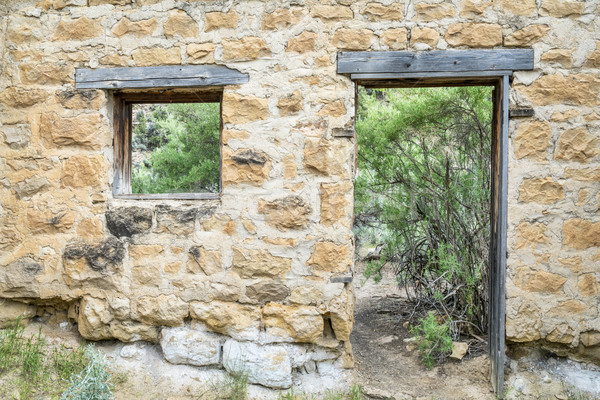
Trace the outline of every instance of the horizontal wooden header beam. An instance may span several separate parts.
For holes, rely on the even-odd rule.
[[[499,76],[507,73],[505,71],[526,70],[534,69],[534,56],[533,49],[492,49],[488,50],[448,50],[419,52],[403,51],[349,52],[338,52],[337,72],[341,74],[399,74],[448,73],[458,74],[467,72],[472,73],[480,71],[497,71]]]
[[[96,69],[77,69],[75,75],[76,89],[122,89],[135,88],[139,89],[150,88],[166,88],[199,87],[233,85],[247,83],[249,79],[248,75],[227,67],[218,65],[188,65],[184,66],[133,67],[106,68]]]

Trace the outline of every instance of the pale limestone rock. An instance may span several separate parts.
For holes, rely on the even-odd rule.
[[[258,204],[258,213],[264,214],[266,222],[271,225],[282,231],[293,229],[302,229],[308,225],[312,209],[306,200],[298,196],[293,195],[271,201],[260,200]]]
[[[272,338],[278,338],[282,341],[287,341],[290,339],[296,342],[315,343],[322,337],[323,333],[324,323],[323,318],[315,307],[307,306],[287,306],[275,303],[269,303],[262,309],[263,322],[268,336]]]
[[[454,342],[453,340],[452,345],[452,352],[449,357],[454,359],[461,360],[462,360],[467,353],[468,351],[468,343],[462,342]]]
[[[450,3],[444,2],[436,4],[431,4],[422,2],[415,5],[416,20],[427,22],[440,20],[446,18],[454,18],[456,11],[455,6]]]
[[[353,182],[344,182],[342,183],[322,183],[320,189],[321,199],[320,222],[327,227],[339,222],[347,226],[353,222],[350,219],[344,220],[347,216],[350,203],[345,196],[353,190]]]
[[[84,16],[77,19],[72,19],[62,18],[59,22],[54,34],[53,39],[55,41],[86,40],[94,38],[100,35],[103,31],[100,20],[91,20]]]
[[[262,38],[254,36],[246,36],[239,40],[235,39],[223,39],[221,43],[223,47],[223,59],[227,61],[247,61],[269,56],[271,55],[271,51],[267,44],[267,42]]]
[[[157,47],[146,47],[144,48],[139,48],[132,52],[132,56],[134,61],[137,66],[153,66],[181,64],[181,56],[179,47],[173,47],[168,49]]]
[[[595,346],[599,344],[600,344],[600,332],[595,330],[589,330],[591,331],[582,332],[580,335],[580,341],[583,345],[587,347]]]
[[[164,32],[166,37],[170,38],[178,36],[182,38],[193,38],[198,36],[199,32],[198,25],[195,20],[188,15],[185,11],[178,10],[169,13],[168,19],[164,25]]]
[[[545,178],[525,178],[519,188],[519,202],[535,202],[541,204],[551,204],[563,199],[565,195],[563,186],[550,177]]]
[[[102,340],[112,338],[109,329],[109,324],[112,319],[105,300],[88,296],[84,296],[79,305],[78,328],[79,332],[83,338],[90,340]]]
[[[130,342],[145,341],[154,343],[158,342],[159,332],[159,327],[151,326],[131,321],[122,321],[112,320],[109,327],[109,331],[111,338],[113,338],[123,342]]]
[[[0,131],[4,136],[4,140],[7,145],[12,148],[15,149],[21,148],[26,146],[30,143],[31,131],[30,126],[26,124],[18,124],[16,125],[5,125],[0,127]]]
[[[190,248],[191,259],[187,265],[187,272],[195,274],[202,272],[206,275],[211,275],[222,271],[222,256],[220,251],[216,250],[208,250],[203,246],[194,246]]]
[[[36,314],[36,306],[6,299],[0,299],[0,329],[8,328],[14,324],[19,317],[20,317],[23,324],[25,323]]]
[[[232,10],[227,13],[219,12],[212,12],[206,13],[205,20],[205,26],[204,30],[207,32],[217,29],[228,28],[232,29],[238,27],[238,14]]]
[[[600,140],[596,135],[590,134],[585,127],[581,127],[564,131],[559,137],[555,153],[555,159],[580,162],[584,163],[589,161],[593,157],[599,154],[600,150],[598,147]]]
[[[286,49],[287,52],[292,52],[303,53],[315,50],[315,46],[318,35],[316,33],[305,31],[299,35],[289,39]]]
[[[223,365],[228,372],[233,373],[245,373],[248,377],[248,382],[255,383],[265,386],[278,389],[284,389],[289,388],[292,384],[291,361],[285,347],[281,345],[267,345],[263,346],[249,342],[240,342],[233,340],[227,340],[224,345],[223,350]]]
[[[177,327],[175,328],[163,328],[160,337],[160,343],[165,359],[171,363],[176,364],[186,364],[198,366],[217,365],[220,363],[220,348],[221,340],[218,335],[208,332],[199,331],[186,327]]]
[[[269,279],[262,279],[250,284],[246,284],[245,293],[246,297],[252,302],[260,304],[265,304],[271,302],[284,302],[290,294],[290,289],[285,284],[280,281]]]
[[[541,313],[539,308],[529,300],[525,299],[524,303],[520,307],[514,316],[510,315],[507,315],[506,324],[506,337],[508,341],[517,342],[528,342],[535,341],[540,339],[540,329],[542,325],[541,318]]]
[[[403,20],[403,3],[393,3],[389,5],[385,5],[378,3],[368,3],[364,10],[361,13],[365,15],[372,21],[384,20],[399,21]]]
[[[49,97],[49,93],[45,90],[41,89],[31,89],[19,86],[11,86],[0,92],[0,102],[1,102],[8,106],[15,107],[29,107],[39,103],[41,103]]]
[[[21,44],[34,42],[40,40],[42,37],[42,24],[38,18],[28,17],[17,15],[12,15],[8,20],[8,24],[6,32],[6,39],[15,44]]]
[[[298,112],[298,111],[302,110],[303,106],[303,97],[300,90],[296,90],[289,96],[281,98],[278,102],[278,107],[280,110],[280,115],[285,116],[293,114]]]
[[[390,50],[401,50],[406,49],[407,45],[407,29],[405,28],[386,29],[380,36],[380,42],[385,45],[389,47]]]
[[[269,115],[268,100],[252,96],[244,96],[233,93],[225,93],[223,97],[222,114],[223,122],[231,124],[241,124],[257,120],[265,120]]]
[[[353,290],[344,290],[341,295],[337,296],[329,303],[328,308],[330,315],[331,323],[336,340],[349,341],[354,325],[354,318],[355,298]]]
[[[372,30],[366,29],[354,29],[340,28],[335,33],[332,39],[332,44],[340,50],[366,50],[370,48],[375,39],[375,35]]]
[[[13,188],[16,194],[20,198],[29,197],[39,192],[46,190],[50,187],[50,183],[47,178],[39,175],[35,175],[29,178],[17,183]]]
[[[338,273],[343,273],[348,271],[352,263],[352,252],[350,247],[346,245],[338,245],[332,242],[317,242],[315,245],[314,250],[310,258],[306,263],[313,268],[318,271]]]
[[[102,132],[104,132],[104,120],[101,114],[81,114],[75,117],[61,117],[57,114],[52,112],[42,114],[40,125],[40,132],[44,140],[55,146],[78,146],[89,149],[99,149],[102,141]]]
[[[140,320],[141,321],[150,325],[178,326],[182,324],[184,319],[189,315],[189,305],[174,295],[160,295],[155,297],[151,296],[144,296],[139,298],[136,303],[136,310]]]
[[[544,75],[527,87],[519,86],[516,89],[531,101],[535,105],[543,106],[552,104],[583,105],[589,106],[598,104],[598,95],[600,91],[600,81],[594,76],[590,74],[578,74],[566,76],[559,74]]]
[[[120,37],[127,34],[131,34],[140,37],[151,36],[158,26],[158,23],[156,18],[147,19],[133,22],[126,17],[123,17],[118,23],[113,26],[111,30],[113,34]]]
[[[524,122],[519,124],[516,134],[513,140],[514,142],[515,155],[517,159],[529,157],[539,160],[546,160],[546,151],[550,144],[550,123],[543,121],[532,121],[530,122]]]
[[[251,306],[243,305],[236,303],[216,301],[211,301],[210,303],[198,302],[193,302],[190,304],[191,316],[194,319],[200,321],[204,324],[211,330],[231,337],[238,340],[249,341],[256,341],[259,337],[261,322],[261,316],[260,309]]]
[[[297,304],[310,305],[315,305],[319,303],[324,297],[322,291],[317,288],[313,286],[299,286],[294,288],[291,294],[289,299],[291,303]]]
[[[576,219],[568,219],[570,220],[565,220],[562,227],[563,245],[576,249],[587,249],[585,248],[600,246],[600,222],[595,223],[588,220]]]
[[[233,251],[232,270],[238,273],[242,278],[263,277],[277,277],[284,276],[286,272],[290,270],[292,260],[288,258],[274,256],[266,250],[254,250],[237,247],[233,247]]]
[[[209,295],[213,300],[235,302],[240,298],[243,289],[243,281],[236,273],[229,271],[214,274],[210,276],[209,285]]]
[[[352,19],[354,15],[350,7],[339,5],[331,6],[333,5],[318,5],[311,7],[311,15],[313,18],[317,18],[321,19],[325,21],[338,21]]]
[[[463,46],[479,48],[487,48],[497,46],[502,44],[502,31],[500,25],[483,23],[456,23],[451,25],[450,25],[445,35],[445,40],[452,46]]]
[[[82,155],[80,156],[70,156],[65,162],[62,169],[61,180],[61,186],[66,187],[82,188],[85,187],[96,187],[100,185],[105,178],[105,174],[101,173],[106,169],[103,155]]]
[[[556,343],[569,344],[573,342],[575,332],[571,327],[566,324],[560,324],[549,334],[545,338],[547,341]]]

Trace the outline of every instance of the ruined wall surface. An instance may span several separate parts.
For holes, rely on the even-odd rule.
[[[507,339],[520,342],[541,340],[591,348],[600,341],[598,307],[600,269],[599,166],[600,1],[525,0],[465,1],[296,1],[10,0],[0,5],[0,200],[0,323],[17,314],[48,316],[55,322],[76,321],[81,335],[92,340],[115,338],[124,341],[146,340],[161,343],[166,357],[173,362],[230,367],[241,359],[257,370],[272,371],[250,379],[271,387],[288,387],[292,371],[322,372],[353,365],[349,337],[353,324],[354,296],[350,284],[332,282],[332,278],[349,275],[353,264],[352,207],[355,143],[353,138],[337,137],[338,128],[353,128],[355,89],[349,78],[335,73],[337,50],[412,50],[523,47],[535,48],[535,71],[515,74],[510,106],[533,106],[536,116],[511,121],[507,295]],[[219,200],[173,201],[113,199],[112,92],[74,89],[74,68],[93,68],[214,63],[249,73],[249,84],[224,87],[222,113],[223,193]]]

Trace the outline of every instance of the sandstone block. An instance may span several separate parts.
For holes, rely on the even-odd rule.
[[[314,250],[310,258],[307,262],[308,265],[319,271],[338,273],[347,272],[352,264],[352,252],[350,247],[346,245],[337,245],[332,242],[317,242],[315,245]]]
[[[140,266],[148,264],[148,262],[153,263],[160,263],[159,258],[162,253],[164,253],[164,247],[161,245],[153,245],[133,244],[129,246],[129,255],[132,259],[133,263],[133,266]]]
[[[594,52],[590,53],[584,64],[585,67],[595,68],[599,68],[600,66],[600,42],[596,42],[596,49]]]
[[[567,280],[567,278],[561,275],[543,271],[534,271],[526,267],[521,267],[517,269],[514,284],[524,290],[532,292],[555,293],[561,290]]]
[[[285,8],[281,8],[276,10],[271,13],[265,14],[262,25],[262,29],[266,30],[270,30],[281,29],[293,24],[297,23],[297,19],[294,15],[289,9]]]
[[[105,4],[118,5],[126,5],[131,3],[131,0],[89,0],[89,5],[92,6]]]
[[[98,243],[89,243],[82,241],[78,241],[67,243],[63,255],[65,278],[68,285],[72,286],[90,282],[91,284],[99,286],[109,284],[112,277],[116,276],[119,271],[125,256],[125,251],[123,243],[114,237],[110,237]]]
[[[551,121],[558,122],[562,122],[567,121],[570,119],[575,118],[581,114],[578,110],[568,110],[564,112],[555,112],[550,116]]]
[[[563,186],[549,177],[545,178],[525,178],[519,188],[519,202],[535,202],[541,204],[551,204],[564,198],[564,190]]]
[[[466,0],[461,3],[460,17],[463,18],[473,19],[482,15],[485,14],[486,10],[492,5],[492,1],[480,0],[482,1],[474,0]],[[535,6],[535,0],[534,1]]]
[[[474,23],[456,23],[451,25],[450,25],[445,35],[445,40],[452,46],[462,46],[484,48],[497,46],[502,44],[502,34],[501,27],[496,24]]]
[[[584,181],[589,182],[600,181],[600,168],[587,168],[581,169],[569,168],[565,168],[565,178],[569,178],[578,181]]]
[[[537,11],[537,5],[535,0],[526,0],[516,1],[506,0],[502,0],[498,2],[498,9],[504,11],[506,10],[514,15],[521,16],[527,16],[531,17],[536,15]]]
[[[204,323],[207,327],[213,331],[230,336],[235,339],[239,340],[258,341],[261,318],[260,310],[250,306],[241,305],[237,303],[232,303],[216,301],[208,303],[194,302],[190,304],[191,310],[191,317]]]
[[[66,108],[79,110],[82,109],[88,109],[99,110],[104,103],[105,97],[102,91],[98,90],[92,90],[80,89],[74,90],[68,89],[66,90],[61,90],[56,92],[56,96],[61,105]]]
[[[540,8],[540,15],[545,16],[550,16],[559,18],[564,17],[577,17],[581,15],[583,11],[585,6],[584,2],[577,1],[555,0],[542,0]]]
[[[51,234],[59,232],[63,233],[69,230],[74,224],[76,216],[76,212],[72,210],[50,209],[39,210],[41,209],[28,208],[27,213],[26,225],[32,234]]]
[[[261,185],[268,177],[271,170],[271,161],[265,153],[249,149],[240,149],[233,153],[227,150],[223,151],[222,178],[224,184],[235,184],[246,183],[256,185]]]
[[[117,54],[109,54],[99,59],[99,63],[103,65],[114,66],[122,66],[120,67],[130,66],[132,59],[133,58]]]
[[[588,220],[576,219],[569,220],[566,220],[563,224],[562,230],[563,238],[563,245],[576,249],[584,249],[592,247],[600,246],[600,222],[595,223]]]
[[[101,340],[113,338],[109,330],[109,324],[112,319],[112,316],[109,311],[105,300],[95,298],[88,296],[84,296],[79,305],[78,326],[78,330],[82,337],[89,340]]]
[[[338,222],[341,222],[348,227],[352,222],[350,218],[346,218],[348,214],[348,209],[351,203],[347,199],[347,195],[353,192],[353,186],[352,182],[346,182],[337,184],[327,183],[322,183],[320,188],[321,198],[320,223],[326,226],[330,226]]]
[[[336,339],[343,341],[350,341],[350,335],[353,329],[354,323],[354,315],[355,297],[353,292],[349,290],[345,290],[341,295],[334,298],[329,304],[328,308],[330,315],[331,323]]]
[[[153,343],[158,342],[159,334],[159,328],[131,321],[122,321],[112,320],[109,327],[110,338],[114,338],[123,342],[130,342],[145,341]]]
[[[588,347],[595,346],[599,344],[600,344],[600,332],[596,330],[589,330],[591,331],[582,332],[580,335],[580,341],[584,346]]]
[[[565,76],[561,74],[554,74],[552,75],[545,75],[538,79],[530,85],[526,87],[518,86],[518,91],[531,100],[534,105],[539,105],[543,106],[553,104],[582,105],[590,106],[598,104],[598,95],[600,91],[600,81],[592,75],[588,74],[580,74]]]
[[[375,34],[370,29],[351,29],[341,28],[336,31],[332,39],[332,44],[339,49],[348,50],[366,50],[370,48],[375,39]]]
[[[230,271],[228,272],[222,272],[211,275],[210,278],[208,290],[210,298],[220,301],[228,301],[233,302],[238,301],[242,292],[243,283],[240,277],[235,273]]]
[[[288,341],[291,339],[296,342],[315,343],[322,337],[324,324],[323,318],[315,307],[307,306],[286,306],[275,303],[269,303],[262,309],[263,317],[263,322],[266,329],[266,333],[273,338],[278,338],[283,341]]]
[[[296,177],[297,175],[297,169],[296,160],[294,156],[295,155],[289,154],[284,157],[282,161],[283,163],[283,174],[285,179],[292,179]]]
[[[19,15],[11,15],[10,18],[7,18],[8,22],[6,33],[6,39],[18,45],[33,42],[41,39],[43,35],[42,27],[39,19],[31,17],[27,17]]]
[[[214,57],[215,45],[212,43],[205,43],[201,44],[191,44],[186,47],[186,52],[189,57],[189,62],[194,63],[203,64],[214,63]]]
[[[303,53],[315,50],[315,45],[318,37],[317,33],[305,31],[299,35],[294,37],[289,40],[286,49],[287,52],[294,52]]]
[[[74,68],[72,64],[62,63],[47,63],[33,62],[31,63],[21,63],[19,66],[21,82],[26,85],[59,85],[67,83],[72,83],[74,80]]]
[[[386,29],[380,36],[380,42],[385,45],[389,47],[390,50],[401,50],[406,49],[407,45],[407,29],[405,28]]]
[[[310,305],[315,305],[319,303],[324,297],[323,292],[317,288],[313,286],[298,286],[293,290],[289,299],[291,303],[297,304]]]
[[[252,96],[245,96],[232,93],[225,93],[223,96],[222,113],[223,123],[236,124],[241,124],[258,120],[265,120],[269,115],[268,100]]]
[[[128,34],[132,34],[138,37],[151,36],[158,26],[158,23],[156,18],[147,19],[133,22],[126,17],[123,17],[118,23],[114,25],[112,29],[111,28],[112,33],[119,37]]]
[[[222,271],[221,252],[216,250],[208,250],[203,247],[205,246],[192,246],[190,249],[191,261],[187,265],[187,272],[196,274],[197,273],[202,272],[206,275],[211,275]]]
[[[554,49],[546,52],[542,54],[541,59],[542,62],[552,63],[553,64],[557,64],[565,68],[572,68],[572,56],[573,50],[563,49]]]
[[[342,153],[344,149],[338,146],[334,146],[333,142],[325,139],[315,138],[306,138],[305,142],[303,163],[305,168],[323,175],[344,175],[344,157]]]
[[[136,310],[140,321],[150,325],[178,326],[182,324],[184,319],[188,317],[189,313],[189,305],[174,295],[160,295],[156,297],[146,296],[138,298],[136,305]]]
[[[50,184],[48,180],[42,176],[36,175],[19,182],[12,187],[19,198],[29,197],[41,191],[49,188]]]
[[[307,226],[312,210],[311,206],[301,197],[293,195],[271,201],[260,200],[258,206],[258,212],[265,215],[265,220],[268,224],[273,226],[282,231],[290,229],[301,229]]]
[[[192,233],[195,229],[195,224],[196,218],[199,212],[213,213],[215,209],[210,208],[205,209],[193,208],[173,207],[165,205],[157,205],[155,209],[157,222],[156,227],[153,231],[155,233],[168,233],[176,235],[187,235]]]
[[[550,26],[543,24],[533,24],[521,29],[516,31],[512,33],[512,34],[505,38],[504,44],[505,46],[522,47],[529,47],[534,44],[538,42],[542,38],[550,31]]]
[[[223,59],[227,61],[245,61],[258,59],[262,57],[266,57],[271,55],[271,52],[265,40],[259,37],[251,36],[247,36],[240,40],[234,39],[223,39],[221,43],[223,47]]]
[[[132,52],[132,56],[134,61],[137,66],[172,65],[177,64],[181,64],[181,56],[179,47],[175,47],[168,49],[156,47],[150,48],[139,48]]]
[[[0,93],[0,101],[6,105],[12,107],[29,107],[39,103],[41,103],[49,97],[49,93],[47,91],[40,89],[27,88],[18,86],[11,86]]]
[[[440,34],[434,29],[426,27],[421,28],[416,27],[411,30],[411,44],[419,43],[423,43],[428,45],[433,48],[437,46],[440,38]]]
[[[367,16],[371,21],[385,20],[398,21],[402,20],[404,18],[403,13],[403,3],[393,3],[389,5],[385,5],[378,3],[368,3],[364,10],[363,9],[362,14]]]
[[[15,322],[20,316],[22,323],[27,323],[29,319],[35,316],[36,312],[36,307],[32,305],[5,299],[0,299],[0,329],[8,328],[14,325]]]
[[[152,210],[153,209],[135,206],[126,206],[122,207],[117,207],[107,210],[105,214],[107,227],[111,234],[117,237],[131,237],[136,234],[141,234],[149,231],[152,225],[152,219],[153,215]]]
[[[36,278],[43,272],[43,266],[33,259],[29,257],[21,257],[0,269],[0,287],[2,290],[3,296],[12,293],[18,294],[18,297],[40,297],[39,284]]]
[[[185,11],[179,10],[170,12],[167,20],[164,25],[164,32],[166,37],[170,38],[178,36],[182,38],[190,38],[197,37],[199,33],[198,25],[195,20],[188,15]]]
[[[263,346],[250,342],[240,342],[233,340],[227,340],[224,345],[223,350],[223,365],[228,372],[233,373],[242,373],[246,374],[250,383],[256,383],[265,386],[278,389],[284,389],[289,388],[292,384],[292,370],[290,358],[284,346],[278,345],[269,345]]]
[[[321,19],[325,21],[333,21],[348,20],[352,19],[354,15],[350,7],[345,6],[341,5],[318,5],[311,8],[311,15],[313,18],[317,18]]]
[[[573,318],[585,316],[592,317],[597,315],[597,307],[591,307],[583,301],[572,299],[563,302],[549,310],[546,316],[553,318]]]
[[[205,20],[205,33],[216,29],[228,28],[232,29],[237,28],[238,24],[238,14],[232,10],[227,13],[221,12],[212,12],[206,13]]]
[[[514,249],[528,248],[527,247],[535,248],[537,244],[548,244],[548,238],[546,234],[547,229],[545,225],[540,223],[535,223],[521,222],[517,228],[517,241]]]
[[[102,141],[102,134],[105,130],[104,120],[101,114],[81,114],[75,117],[66,118],[60,117],[55,113],[44,113],[41,118],[40,127],[40,132],[43,138],[54,146],[78,146],[89,149],[99,149]]]
[[[579,276],[578,281],[578,285],[579,295],[587,297],[596,296],[599,292],[600,286],[598,285],[598,281],[595,274],[590,273],[584,274]]]
[[[570,161],[575,161],[584,163],[600,153],[598,146],[600,139],[595,135],[590,134],[584,126],[579,128],[571,129],[565,131],[560,135],[555,152],[555,159]]]
[[[281,98],[278,102],[278,107],[280,111],[280,116],[285,116],[290,115],[302,110],[304,104],[302,95],[300,91],[296,90],[289,96]]]
[[[326,116],[339,117],[345,115],[347,111],[343,100],[338,100],[330,101],[322,100],[321,102],[325,104],[317,114],[319,116]]]
[[[104,174],[102,173],[105,169],[104,156],[100,155],[82,155],[80,156],[70,156],[65,162],[62,169],[61,178],[61,185],[64,187],[82,188],[87,187],[96,187],[100,185],[105,178]]]
[[[549,334],[547,335],[545,339],[550,342],[568,344],[572,343],[574,336],[574,331],[571,327],[566,324],[560,324]]]
[[[291,269],[291,259],[282,257],[274,256],[266,250],[257,250],[245,249],[237,247],[233,247],[233,251],[232,270],[238,273],[242,278],[265,277],[273,278],[278,277],[282,277],[285,273]]]
[[[285,284],[280,281],[274,280],[267,280],[263,279],[246,286],[245,294],[250,300],[259,304],[265,304],[271,302],[283,302],[290,294],[290,289]]]
[[[518,159],[529,157],[539,160],[546,160],[546,151],[550,143],[550,123],[543,121],[532,121],[519,124],[514,140],[515,157]]]
[[[418,3],[415,7],[416,15],[416,19],[420,21],[430,22],[431,21],[437,21],[446,18],[454,18],[456,11],[455,7],[450,3],[443,2],[436,4],[423,3]]]
[[[209,219],[202,222],[202,226],[203,230],[208,231],[219,231],[228,235],[231,236],[235,233],[236,227],[236,222],[230,218],[227,214],[213,214]]]
[[[204,332],[184,327],[177,327],[175,328],[163,328],[160,337],[160,343],[165,359],[173,364],[186,364],[198,366],[214,365],[218,365],[220,361],[220,347],[221,341],[219,336],[209,332]]]
[[[74,20],[63,18],[59,22],[53,37],[54,42],[55,41],[88,40],[99,36],[103,31],[99,20],[91,20],[84,16]]]
[[[514,342],[532,342],[540,339],[540,330],[542,326],[540,309],[534,304],[526,300],[525,301],[514,315],[507,315],[506,324],[506,330],[507,340]]]

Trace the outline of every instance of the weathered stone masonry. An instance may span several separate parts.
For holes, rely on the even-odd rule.
[[[0,325],[18,314],[46,316],[57,322],[74,320],[85,339],[160,342],[168,361],[231,368],[236,360],[245,360],[254,370],[271,370],[271,374],[250,374],[251,381],[274,387],[289,387],[293,370],[313,372],[353,366],[349,337],[353,323],[354,296],[350,286],[331,278],[350,275],[353,263],[352,206],[355,140],[334,133],[353,126],[355,89],[348,77],[336,74],[336,52],[342,50],[411,50],[524,47],[535,49],[535,71],[515,73],[510,106],[533,106],[535,116],[510,120],[507,336],[513,342],[540,342],[580,356],[600,359],[600,219],[598,212],[600,201],[600,1],[545,0],[447,1],[363,1],[83,0],[11,0],[0,4],[0,288]],[[248,84],[223,87],[222,175],[223,191],[219,200],[171,201],[114,199],[111,188],[113,173],[112,91],[74,90],[74,68],[122,67],[216,63],[250,74]]]

